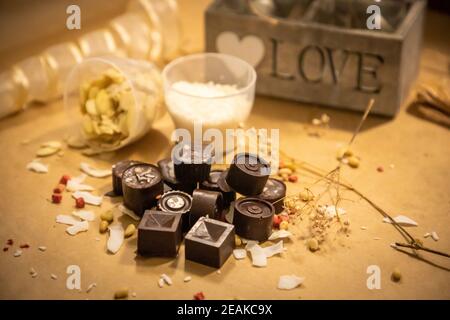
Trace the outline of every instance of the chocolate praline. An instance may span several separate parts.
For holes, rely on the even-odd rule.
[[[236,234],[246,239],[252,240],[263,241],[267,240],[271,233],[274,213],[274,207],[270,202],[254,197],[243,197],[235,201],[233,223],[235,227]]]
[[[232,253],[235,246],[235,234],[233,225],[223,222],[211,219],[205,217],[201,217],[186,235],[185,240],[185,255],[186,259],[213,267],[220,268]]]
[[[152,208],[156,203],[157,197],[163,193],[164,187],[161,173],[156,166],[150,164],[140,163],[132,166],[125,170],[122,178],[123,202],[126,207],[135,212],[138,216],[142,216],[145,210]]]
[[[189,219],[190,211],[192,204],[192,197],[188,194],[184,192],[180,191],[173,190],[164,193],[158,200],[158,209],[162,211],[180,215],[182,220],[182,231],[186,233],[189,229]]]
[[[276,215],[284,210],[283,203],[283,199],[286,195],[286,185],[280,180],[273,178],[269,178],[261,194],[256,197],[268,201],[274,205]]]
[[[257,195],[262,192],[270,174],[270,164],[259,156],[248,153],[240,153],[235,156],[227,174],[226,179],[227,184],[234,190],[239,193],[244,195],[251,196]]]
[[[131,166],[135,164],[141,163],[140,161],[132,160],[123,160],[119,162],[118,162],[112,166],[112,182],[113,190],[114,194],[119,196],[123,194],[122,187],[122,176],[124,171]]]
[[[212,219],[223,220],[223,201],[222,194],[218,192],[206,190],[197,189],[194,190],[192,198],[193,198],[190,213],[190,223],[189,223],[191,227],[196,223],[199,218],[203,216],[207,216]]]
[[[173,148],[177,148],[172,153],[172,159],[174,166],[174,171],[176,179],[181,182],[186,183],[201,182],[208,179],[213,159],[212,147],[202,145],[178,144]]]
[[[181,182],[176,179],[174,172],[173,163],[170,158],[160,160],[157,163],[163,177],[164,183],[172,190],[179,190],[187,193],[191,195],[193,191],[197,186],[197,182]]]
[[[146,210],[138,226],[138,238],[137,249],[139,254],[145,256],[160,256],[167,257],[176,256],[182,239],[181,228],[181,219],[180,215],[165,212],[150,210]]]
[[[224,207],[225,208],[229,208],[231,204],[236,198],[236,192],[228,185],[226,181],[226,177],[228,173],[228,170],[224,170],[221,174],[217,182],[217,184],[223,197]]]

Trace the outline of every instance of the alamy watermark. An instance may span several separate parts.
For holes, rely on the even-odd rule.
[[[66,20],[66,26],[68,30],[81,29],[81,11],[80,6],[72,4],[74,5],[69,5],[66,9],[66,14],[67,12],[68,16]]]
[[[214,128],[206,129],[203,133],[203,128],[201,122],[194,122],[194,126],[193,135],[188,129],[180,128],[174,130],[171,136],[171,140],[177,144],[173,147],[171,156],[174,162],[183,160],[183,149],[187,147],[195,150],[194,154],[193,163],[203,163],[205,155],[210,155],[213,159],[213,164],[231,164],[236,154],[247,153],[255,155],[269,163],[272,172],[277,172],[279,165],[279,129],[252,128],[247,130],[242,128],[221,130]],[[245,159],[251,162],[257,160],[256,156]]]

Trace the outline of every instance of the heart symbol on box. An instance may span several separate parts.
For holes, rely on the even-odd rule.
[[[221,33],[216,39],[216,47],[219,53],[229,54],[237,57],[242,59],[247,62],[254,67],[258,65],[264,57],[265,53],[265,47],[263,41],[259,37],[252,35],[245,36],[241,39],[233,32],[227,31]]]

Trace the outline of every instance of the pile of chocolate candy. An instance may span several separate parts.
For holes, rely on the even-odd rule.
[[[186,259],[218,268],[222,266],[231,254],[235,246],[235,234],[249,240],[265,241],[271,235],[273,216],[283,210],[283,199],[286,194],[286,185],[281,181],[270,177],[270,165],[259,156],[247,153],[242,153],[235,156],[231,165],[227,170],[211,170],[214,154],[208,149],[201,150],[191,145],[184,145],[177,154],[172,153],[172,159],[165,159],[158,161],[157,166],[137,161],[125,160],[114,165],[112,169],[113,177],[113,190],[115,194],[123,196],[123,204],[141,218],[138,228],[138,254],[145,256],[176,256],[184,234]],[[236,200],[236,194],[244,195]]]

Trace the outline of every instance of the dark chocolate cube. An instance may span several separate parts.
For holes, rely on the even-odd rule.
[[[152,210],[146,210],[138,226],[138,254],[145,256],[154,256],[171,257],[176,256],[182,239],[181,226],[181,215]]]
[[[235,246],[235,237],[234,226],[230,224],[212,219],[203,217],[198,220],[185,237],[185,255],[186,259],[213,267],[220,268],[225,262],[231,254]]]

